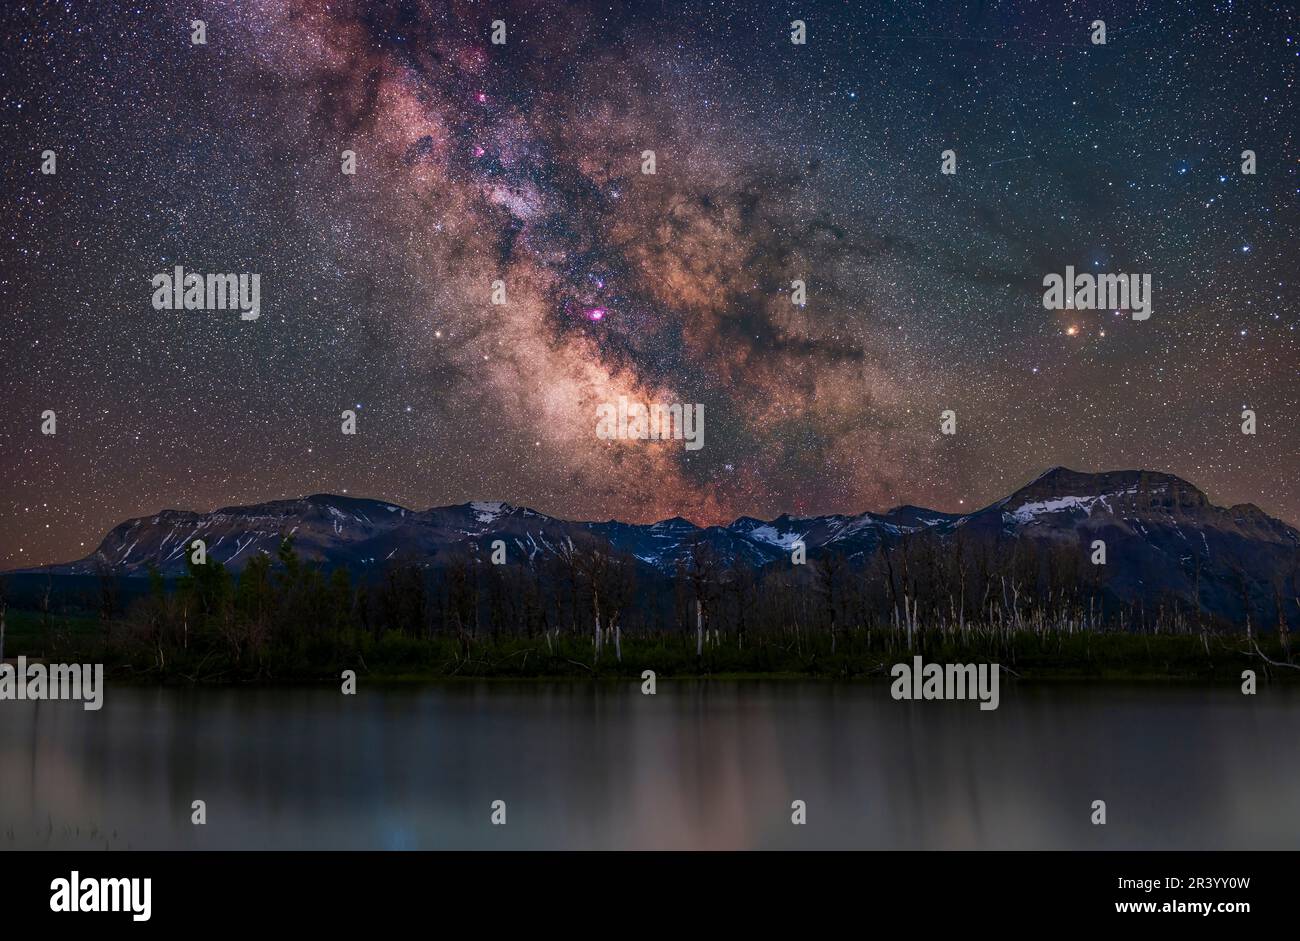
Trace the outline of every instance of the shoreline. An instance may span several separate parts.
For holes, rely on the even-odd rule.
[[[504,684],[630,685],[639,686],[643,681],[640,675],[612,673],[593,675],[575,673],[497,674],[397,672],[357,673],[357,685],[404,687],[429,685]],[[1171,686],[1209,689],[1239,687],[1242,681],[1238,672],[1209,675],[1172,675],[1144,672],[1111,671],[1092,674],[1075,671],[1061,671],[1020,674],[1003,671],[1001,682],[1015,686]],[[157,688],[227,688],[264,689],[338,686],[342,681],[342,670],[336,675],[192,680],[181,676],[154,677],[119,670],[105,673],[105,684],[116,687]],[[831,686],[889,685],[893,680],[885,673],[863,673],[850,676],[780,671],[776,672],[656,673],[656,683],[748,683],[766,681],[785,684],[802,683]],[[1259,685],[1300,686],[1300,671],[1256,671]]]
[[[1300,656],[1285,634],[1064,630],[1054,626],[1032,629],[958,632],[920,625],[913,631],[850,628],[834,634],[795,631],[713,636],[684,632],[628,633],[599,647],[587,632],[478,634],[377,632],[346,628],[292,629],[279,636],[256,638],[224,633],[215,625],[190,624],[185,634],[166,636],[128,623],[79,618],[42,619],[36,614],[11,610],[5,664],[15,664],[20,654],[30,663],[103,664],[107,683],[150,686],[282,686],[339,683],[348,669],[362,682],[422,683],[471,680],[641,682],[643,671],[653,671],[657,680],[735,681],[752,680],[839,682],[888,681],[893,665],[919,657],[942,664],[1000,664],[1004,681],[1019,683],[1170,683],[1209,686],[1241,685],[1244,671],[1254,671],[1258,684],[1300,682]]]

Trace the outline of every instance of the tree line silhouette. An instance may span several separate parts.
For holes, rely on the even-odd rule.
[[[1241,572],[1242,625],[1213,617],[1191,600],[1170,594],[1156,602],[1123,603],[1106,589],[1106,566],[1092,565],[1078,544],[1046,545],[1025,538],[991,546],[919,533],[883,541],[868,557],[821,553],[801,565],[723,560],[703,539],[690,543],[669,574],[650,569],[596,537],[563,541],[558,550],[526,563],[494,565],[481,546],[471,544],[432,563],[398,559],[366,577],[304,561],[286,536],[276,556],[254,555],[237,574],[218,561],[188,562],[186,573],[170,581],[151,568],[148,594],[123,604],[118,580],[107,566],[99,570],[98,620],[102,655],[145,673],[196,679],[311,675],[344,666],[381,667],[388,673],[513,673],[544,672],[631,672],[647,663],[681,671],[870,673],[886,658],[910,652],[1010,659],[1052,649],[1063,663],[1092,656],[1093,644],[1106,638],[1190,638],[1210,657],[1211,641],[1282,666],[1292,661],[1284,596],[1297,594],[1296,578],[1276,587],[1274,610],[1259,610]]]

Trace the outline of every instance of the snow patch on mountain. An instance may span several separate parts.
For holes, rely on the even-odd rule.
[[[493,522],[503,514],[506,504],[501,501],[475,501],[468,504],[475,513],[476,522],[488,524]]]
[[[1048,514],[1072,511],[1080,511],[1090,515],[1093,505],[1102,497],[1098,496],[1083,497],[1075,496],[1067,496],[1052,500],[1040,501],[1027,503],[1009,513],[1017,523],[1024,524],[1033,522],[1040,516]]]
[[[1059,497],[1054,499],[1028,502],[1013,510],[1009,511],[1009,515],[1018,523],[1027,524],[1036,521],[1038,517],[1049,514],[1078,511],[1090,516],[1094,507],[1098,504],[1108,512],[1113,512],[1108,499],[1137,493],[1137,487],[1115,492],[1084,496],[1071,495]]]
[[[782,533],[770,524],[765,524],[754,529],[748,534],[749,538],[785,549],[790,549],[797,542],[802,540],[803,534],[793,530],[787,533]]]

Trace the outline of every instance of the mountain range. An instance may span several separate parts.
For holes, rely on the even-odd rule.
[[[510,563],[534,563],[575,544],[603,543],[636,559],[648,577],[669,576],[703,542],[721,563],[762,569],[775,563],[788,564],[796,541],[804,544],[809,559],[836,553],[851,563],[868,559],[881,543],[928,531],[942,541],[991,546],[1024,539],[1042,546],[1073,545],[1087,552],[1095,539],[1106,542],[1106,589],[1119,600],[1155,603],[1173,596],[1189,600],[1199,592],[1202,609],[1236,621],[1251,609],[1258,619],[1275,618],[1278,605],[1293,620],[1300,611],[1300,532],[1251,504],[1215,507],[1197,487],[1171,474],[1139,470],[1084,473],[1056,466],[1000,501],[965,515],[904,505],[882,513],[760,519],[743,517],[726,526],[701,527],[679,517],[648,524],[568,521],[502,502],[476,502],[417,511],[384,501],[323,494],[201,513],[170,509],[113,527],[90,556],[71,562],[17,572],[80,577],[108,571],[127,577],[144,576],[151,564],[169,576],[184,572],[186,549],[196,539],[204,540],[209,558],[238,571],[256,553],[275,555],[283,536],[292,536],[299,556],[328,568],[381,571],[395,563],[436,566],[468,551],[486,557],[494,540],[503,540]]]

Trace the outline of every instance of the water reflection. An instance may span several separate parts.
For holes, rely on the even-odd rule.
[[[354,698],[331,689],[190,690],[110,688],[102,712],[86,712],[76,703],[0,703],[0,848],[893,848],[952,849],[1093,848],[1295,848],[1300,842],[1300,749],[1293,731],[1300,712],[1300,689],[1267,689],[1252,699],[1234,689],[1096,686],[1008,687],[996,712],[981,712],[974,703],[893,702],[885,684],[660,681],[656,697],[643,697],[637,684],[491,683],[364,689]],[[1090,825],[1090,804],[1107,801],[1108,826]],[[490,826],[490,804],[507,801],[507,826]],[[206,801],[208,825],[191,826],[191,801]],[[791,825],[791,801],[807,802],[807,826]]]

